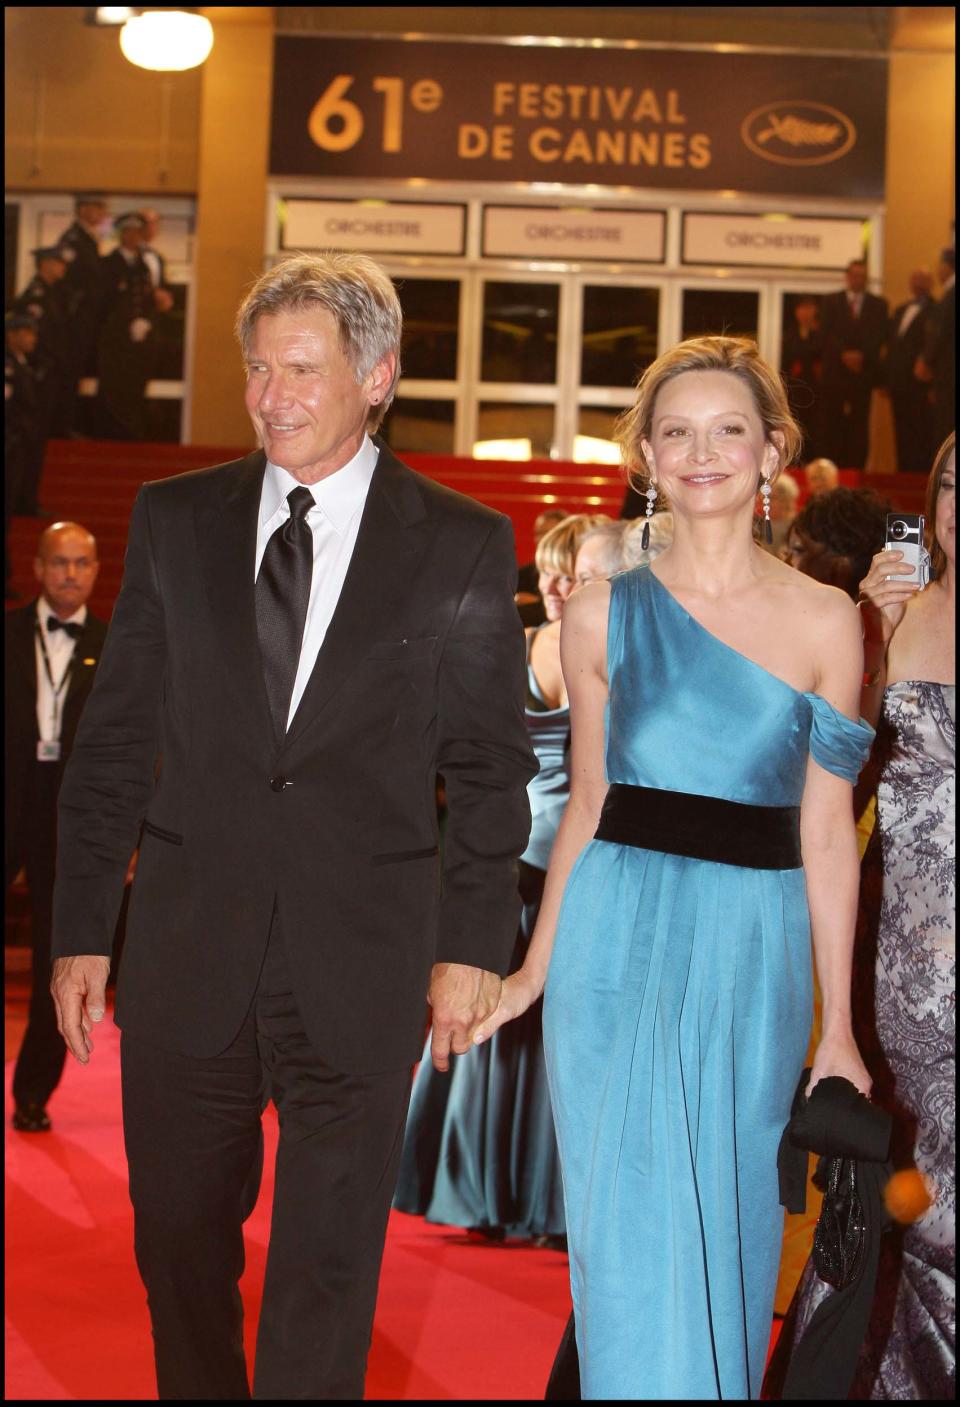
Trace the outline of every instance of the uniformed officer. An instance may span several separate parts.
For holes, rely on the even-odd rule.
[[[37,511],[36,492],[42,465],[44,443],[40,383],[37,370],[32,359],[38,344],[38,325],[35,318],[23,311],[13,311],[5,317],[5,465],[5,542],[11,516],[15,513]],[[7,552],[6,577],[9,597],[10,566]]]
[[[36,268],[35,276],[13,304],[14,311],[26,313],[37,321],[38,345],[33,360],[42,381],[42,415],[45,437],[66,435],[70,429],[67,378],[70,370],[71,334],[65,279],[67,264],[60,245],[39,247],[32,251]]]
[[[101,293],[103,318],[99,341],[98,373],[99,381],[99,433],[105,438],[126,440],[145,438],[145,393],[150,367],[150,339],[155,312],[153,281],[141,251],[147,223],[138,212],[127,212],[113,222],[120,241],[116,249],[101,260]]]
[[[57,241],[67,263],[66,286],[70,323],[71,355],[68,378],[70,389],[67,416],[72,430],[78,431],[82,428],[78,421],[78,385],[80,377],[96,375],[97,347],[100,319],[100,243],[99,232],[108,213],[107,197],[99,193],[87,192],[75,196],[75,220]]]

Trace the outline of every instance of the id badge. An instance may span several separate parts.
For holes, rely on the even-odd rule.
[[[60,760],[61,750],[61,745],[59,741],[46,741],[40,740],[37,744],[37,760],[41,762],[54,762]]]

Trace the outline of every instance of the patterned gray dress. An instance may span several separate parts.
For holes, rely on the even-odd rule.
[[[880,760],[876,827],[864,859],[854,981],[854,1012],[860,1046],[874,1080],[874,1097],[894,1114],[894,1160],[898,1166],[919,1168],[935,1197],[932,1205],[918,1221],[884,1236],[873,1314],[849,1398],[899,1401],[953,1399],[955,1384],[955,822],[955,686],[908,680],[886,689],[877,744]],[[798,1290],[798,1337],[829,1290],[808,1264]]]

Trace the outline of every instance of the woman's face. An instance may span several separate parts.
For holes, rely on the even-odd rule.
[[[543,600],[545,611],[548,621],[555,621],[560,619],[565,601],[569,598],[576,584],[573,576],[562,572],[554,568],[547,568],[539,572],[538,587]]]
[[[779,461],[776,448],[765,439],[762,423],[749,388],[733,373],[721,371],[695,371],[682,373],[667,382],[656,397],[650,439],[641,443],[659,489],[675,511],[696,518],[726,516],[739,509],[753,508],[760,473],[773,474]]]
[[[955,566],[955,452],[952,452],[943,472],[936,502],[935,536],[950,564]]]

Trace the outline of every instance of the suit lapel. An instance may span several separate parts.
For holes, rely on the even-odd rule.
[[[297,740],[320,713],[352,671],[366,655],[372,641],[382,635],[394,611],[401,604],[412,575],[414,562],[427,541],[424,503],[411,471],[401,464],[384,444],[379,442],[379,458],[364,507],[359,532],[340,597],[303,696],[286,737],[286,746]]]
[[[214,496],[195,510],[199,553],[227,677],[234,680],[236,692],[251,715],[251,721],[271,739],[273,731],[263,674],[255,612],[254,575],[259,507],[266,459],[262,451],[256,451],[226,471],[221,496]]]

